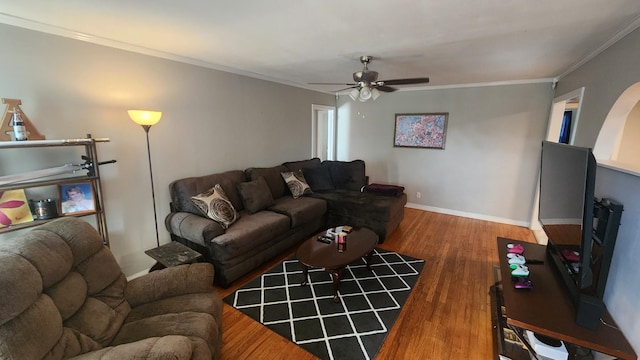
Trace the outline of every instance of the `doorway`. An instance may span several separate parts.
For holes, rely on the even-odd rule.
[[[569,144],[574,144],[575,136],[575,132],[579,120],[581,104],[581,100],[584,94],[584,87],[575,90],[555,98],[554,97],[550,116],[546,140],[554,142],[561,142]]]
[[[324,161],[325,160],[336,160],[336,122],[335,115],[336,111],[335,107],[322,105],[312,105],[312,137],[311,141],[312,147],[312,157],[317,157]]]

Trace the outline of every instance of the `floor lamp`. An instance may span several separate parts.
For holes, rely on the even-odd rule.
[[[148,154],[149,170],[150,175],[152,196],[154,216],[157,246],[160,246],[159,242],[159,238],[157,218],[157,214],[155,196],[153,176],[149,140],[149,131],[152,125],[157,124],[160,120],[163,113],[159,111],[137,110],[128,110],[128,113],[131,119],[136,123],[142,126],[146,134],[147,150]]]

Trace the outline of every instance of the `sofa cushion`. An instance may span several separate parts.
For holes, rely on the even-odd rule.
[[[262,176],[266,182],[271,192],[274,199],[278,198],[287,194],[288,190],[286,185],[280,174],[284,172],[289,170],[286,167],[282,165],[271,167],[264,167],[262,168],[252,167],[245,170],[246,178],[251,181],[258,179],[258,177]]]
[[[244,207],[248,212],[252,214],[265,209],[273,204],[273,196],[264,178],[261,176],[255,180],[238,184],[238,190],[242,199]]]
[[[185,311],[176,313],[166,313],[137,320],[125,323],[118,334],[113,340],[112,345],[116,345],[129,343],[155,337],[160,337],[170,335],[182,335],[195,340],[198,338],[206,340],[209,344],[214,344],[218,335],[216,320],[213,316],[207,314]]]
[[[289,171],[303,170],[306,169],[313,168],[321,166],[321,161],[318,157],[310,159],[298,161],[286,162],[282,164],[289,169]]]
[[[393,185],[389,184],[384,184],[372,183],[374,184],[369,184],[365,186],[362,190],[362,192],[370,193],[379,195],[388,196],[399,196],[403,193],[405,188],[402,186]]]
[[[286,196],[275,200],[275,204],[267,209],[288,216],[290,219],[292,228],[311,222],[314,219],[322,217],[325,214],[327,207],[326,201],[309,197],[301,197],[296,199]]]
[[[331,177],[330,171],[328,166],[318,166],[320,167],[308,168],[303,169],[303,173],[306,180],[310,187],[313,192],[324,191],[330,191],[335,189]]]
[[[363,160],[355,160],[350,162],[336,161],[323,161],[322,165],[327,165],[329,168],[333,184],[336,189],[352,190],[359,191],[362,187],[366,185],[365,164]]]
[[[287,172],[283,172],[281,175],[288,187],[294,199],[298,198],[305,195],[313,193],[306,181],[302,171],[298,169],[297,171]]]
[[[214,187],[200,194],[191,197],[193,202],[204,215],[217,222],[225,229],[229,227],[237,218],[237,213],[235,209],[222,188],[219,184],[215,184]]]
[[[389,220],[394,213],[401,211],[406,202],[406,197],[398,197],[382,196],[373,194],[347,190],[336,190],[332,192],[316,193],[310,196],[317,198],[323,199],[327,201],[328,212],[333,215],[348,218],[359,218],[385,222]]]
[[[250,261],[251,256],[258,245],[268,242],[276,237],[285,233],[290,229],[290,220],[288,216],[270,211],[262,211],[252,214],[245,210],[241,214],[240,219],[234,224],[223,234],[215,238],[211,242],[211,250],[216,256],[216,260],[223,264],[234,258],[239,256],[246,257],[246,260]]]

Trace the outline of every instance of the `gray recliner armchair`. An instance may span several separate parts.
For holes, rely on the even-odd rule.
[[[99,234],[91,225],[78,218],[67,217],[58,219],[19,236],[0,242],[0,359],[218,359],[221,340],[222,302],[213,288],[213,267],[206,263],[183,265],[153,272],[128,282],[107,246],[103,245]]]

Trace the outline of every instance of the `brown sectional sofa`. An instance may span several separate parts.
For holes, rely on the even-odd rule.
[[[343,225],[364,226],[372,229],[378,234],[381,241],[398,226],[403,217],[407,197],[404,193],[396,197],[362,193],[361,189],[367,182],[364,162],[359,159],[351,162],[333,161],[322,162],[317,158],[307,160],[288,162],[272,167],[256,167],[176,180],[169,185],[171,200],[171,213],[165,218],[165,224],[174,241],[178,241],[203,254],[205,260],[212,263],[215,268],[215,281],[218,285],[226,287],[233,281],[323,228]],[[225,229],[223,225],[206,217],[194,203],[192,197],[213,188],[216,183],[220,185],[228,199],[238,213],[238,219]],[[295,199],[281,174],[298,170],[302,172],[313,192]]]
[[[220,359],[222,326],[222,301],[211,285],[214,276],[212,264],[202,263],[173,267],[153,272],[130,281],[125,278],[109,249],[103,245],[101,237],[93,227],[79,218],[63,217],[41,226],[25,234],[0,242],[0,359]]]
[[[347,224],[354,226],[362,226],[372,229],[379,237],[381,244],[386,238],[400,223],[404,216],[404,207],[408,201],[404,192],[397,196],[384,196],[363,192],[363,188],[368,182],[368,178],[365,174],[365,163],[361,159],[348,162],[342,161],[325,161],[321,162],[316,158],[310,160],[286,163],[285,164],[290,170],[302,169],[306,180],[310,183],[313,193],[311,197],[322,199],[328,203],[326,227],[334,227]]]

